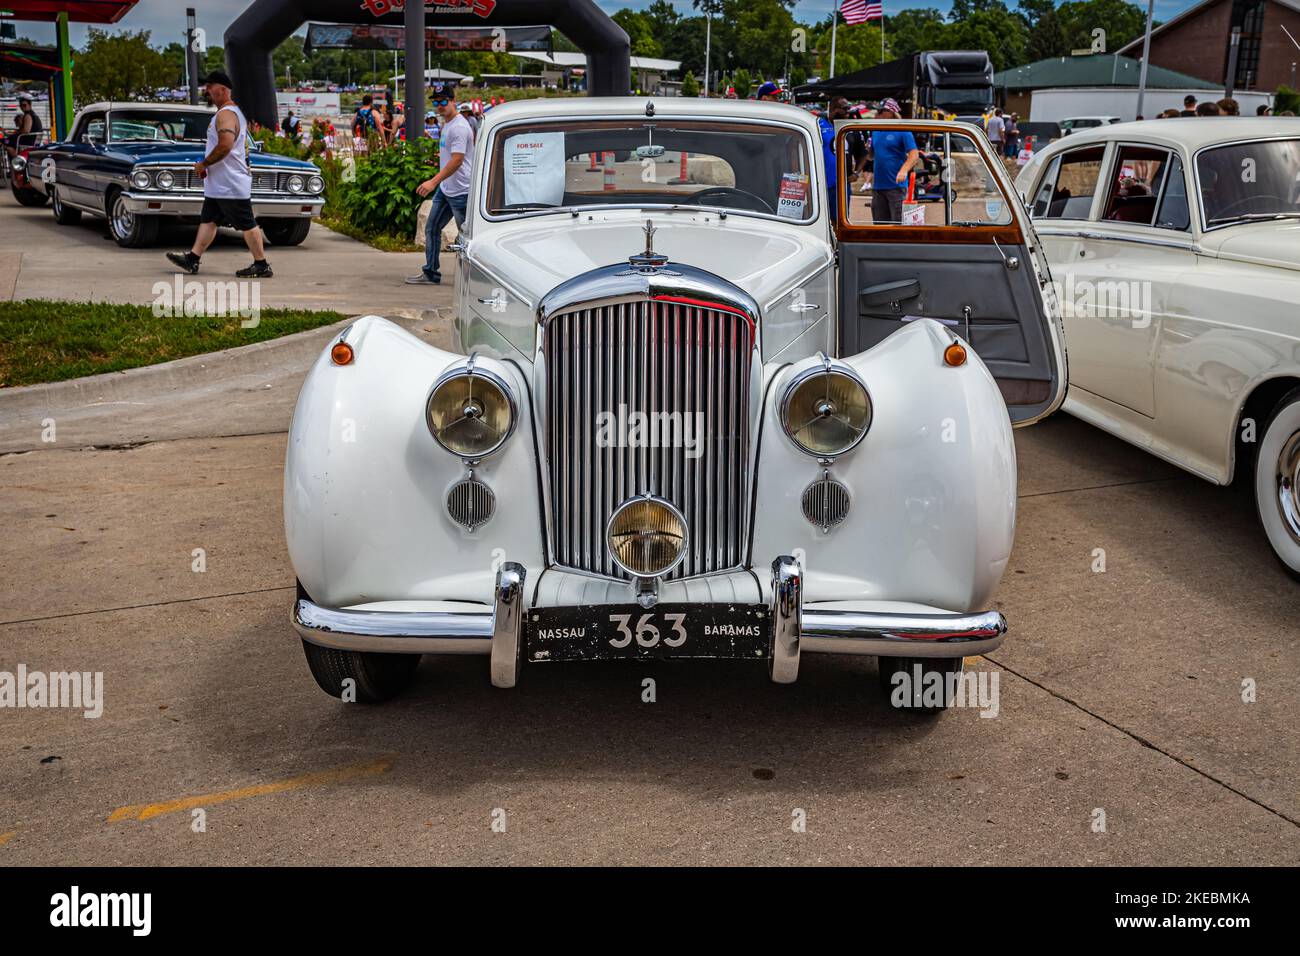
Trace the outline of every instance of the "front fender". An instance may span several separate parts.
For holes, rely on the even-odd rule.
[[[874,420],[864,441],[829,467],[830,475],[847,486],[852,497],[848,518],[825,534],[802,516],[801,494],[823,471],[821,464],[795,447],[780,425],[780,403],[791,377],[819,360],[813,357],[780,370],[769,389],[763,419],[754,520],[753,563],[763,569],[776,555],[794,554],[804,566],[804,602],[855,600],[902,601],[963,612],[987,609],[1010,556],[1014,537],[1017,477],[1014,439],[1007,410],[994,379],[972,350],[965,366],[947,367],[942,357],[953,336],[940,324],[928,319],[910,323],[871,350],[843,360],[857,371],[869,390],[874,406]]]
[[[465,357],[433,347],[384,319],[369,316],[357,320],[345,335],[356,360],[346,367],[332,364],[328,346],[307,376],[300,393],[289,432],[284,483],[284,521],[289,554],[297,577],[314,601],[335,607],[394,600],[445,600],[491,602],[497,568],[506,560],[523,564],[531,581],[541,572],[544,551],[530,399],[526,381],[514,365],[479,356],[478,365],[497,373],[515,390],[519,420],[507,444],[473,470],[496,494],[496,514],[472,534],[448,518],[444,501],[450,488],[469,473],[465,465],[434,442],[425,422],[425,403],[433,383],[447,368]]]

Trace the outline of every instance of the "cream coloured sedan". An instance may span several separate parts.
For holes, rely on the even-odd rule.
[[[1016,180],[1049,260],[1065,326],[1069,363],[1069,390],[1064,410],[1208,480],[1227,485],[1241,469],[1252,469],[1258,515],[1274,552],[1292,575],[1300,578],[1300,120],[1189,117],[1112,125],[1070,136],[1038,152]]]

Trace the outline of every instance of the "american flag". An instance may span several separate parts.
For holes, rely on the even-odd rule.
[[[883,2],[868,2],[868,0],[845,0],[840,10],[842,16],[846,23],[853,24],[858,24],[873,20],[883,20]]]

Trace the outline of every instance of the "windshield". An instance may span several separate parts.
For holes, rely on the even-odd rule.
[[[988,104],[992,104],[994,99],[991,87],[984,86],[975,88],[946,88],[936,87],[933,92],[933,100],[935,108],[945,108],[952,110],[962,107],[974,106],[980,111]]]
[[[1300,138],[1227,145],[1203,150],[1197,157],[1196,164],[1206,227],[1251,220],[1300,217]]]
[[[111,130],[110,135],[112,142],[137,141],[202,141],[206,139],[207,129],[213,114],[204,111],[122,110],[115,109],[110,115]]]
[[[488,211],[495,215],[609,203],[630,205],[691,204],[806,221],[813,217],[812,168],[803,133],[796,128],[746,123],[644,119],[577,123],[552,122],[507,127],[496,137],[486,193]]]

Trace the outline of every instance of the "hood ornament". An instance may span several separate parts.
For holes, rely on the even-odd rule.
[[[644,228],[646,243],[645,251],[629,256],[630,271],[622,274],[652,274],[662,272],[669,275],[678,274],[663,269],[669,258],[664,254],[655,252],[653,246],[654,235],[657,231],[653,224],[652,220],[647,219]]]

